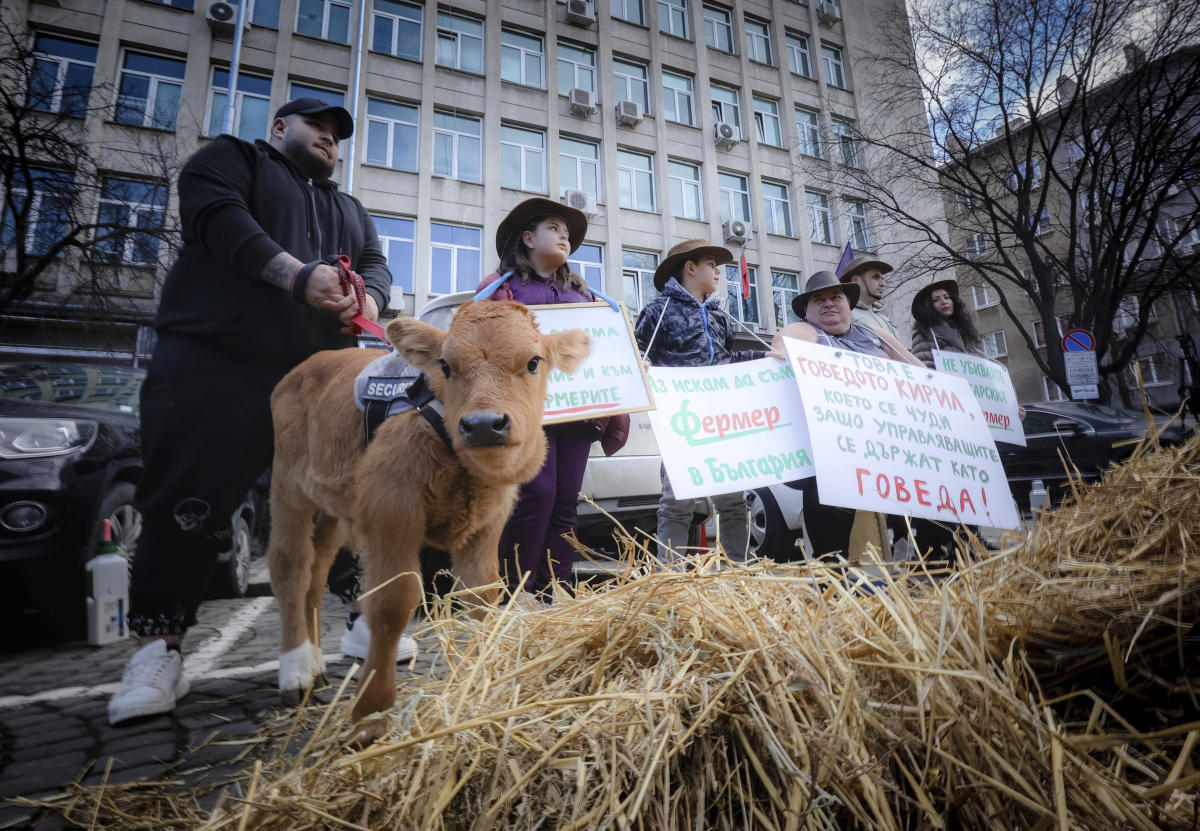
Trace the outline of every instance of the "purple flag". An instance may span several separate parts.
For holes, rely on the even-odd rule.
[[[852,260],[854,256],[854,253],[850,243],[848,242],[845,247],[844,251],[838,264],[835,271],[835,275],[839,278],[841,277],[843,271]]]

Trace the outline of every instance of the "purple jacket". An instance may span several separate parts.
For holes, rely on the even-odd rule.
[[[537,275],[533,276],[528,283],[524,283],[520,277],[514,274],[487,299],[494,300],[513,300],[528,305],[546,305],[566,303],[582,303],[591,302],[595,299],[589,291],[585,293],[550,282]],[[477,288],[477,292],[501,277],[498,273],[494,272],[485,277]]]

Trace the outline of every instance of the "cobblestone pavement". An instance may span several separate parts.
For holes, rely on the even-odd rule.
[[[96,648],[80,642],[0,656],[0,828],[35,828],[40,831],[73,827],[33,809],[10,802],[15,797],[40,797],[60,791],[64,785],[81,776],[84,783],[100,783],[111,760],[108,781],[116,783],[159,777],[178,761],[189,768],[215,766],[204,774],[209,781],[218,781],[223,771],[233,773],[232,760],[246,749],[244,745],[214,743],[253,734],[264,722],[281,713],[276,683],[280,627],[275,600],[268,596],[205,602],[199,611],[199,622],[184,638],[184,669],[191,681],[191,690],[173,713],[113,728],[107,723],[106,704],[135,645],[133,640]],[[322,643],[330,683],[336,687],[352,663],[337,652],[346,617],[343,603],[327,594],[322,623]],[[425,648],[413,662],[399,666],[398,678],[428,670],[435,656]]]

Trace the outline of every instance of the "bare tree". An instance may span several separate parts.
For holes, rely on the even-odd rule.
[[[965,272],[997,290],[1003,310],[1016,325],[1042,371],[1066,388],[1061,345],[1049,335],[1042,353],[1012,301],[1022,295],[1033,301],[1046,334],[1055,332],[1064,305],[1067,325],[1095,332],[1102,376],[1112,376],[1130,365],[1146,335],[1154,301],[1197,288],[1195,257],[1180,245],[1195,238],[1200,217],[1200,3],[1183,0],[930,0],[912,4],[910,18],[890,26],[875,69],[879,77],[912,78],[903,67],[918,66],[929,122],[886,133],[867,125],[860,133],[872,163],[850,174],[876,208],[923,243],[922,267]],[[947,225],[932,222],[918,208],[933,199],[946,206]]]
[[[111,90],[93,84],[90,71],[79,75],[41,52],[27,33],[0,19],[0,216],[0,315],[24,302],[47,296],[62,309],[87,309],[119,314],[132,312],[135,304],[121,287],[134,273],[141,282],[158,282],[178,238],[177,224],[166,214],[167,190],[178,174],[174,135],[157,131],[129,131],[119,145],[105,146],[90,128],[101,123],[110,111]],[[130,210],[140,197],[154,209]]]

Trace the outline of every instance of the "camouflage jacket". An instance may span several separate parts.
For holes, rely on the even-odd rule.
[[[690,366],[723,364],[757,359],[765,356],[764,350],[733,351],[736,324],[718,304],[719,296],[714,294],[701,303],[689,294],[675,278],[667,280],[661,295],[642,308],[635,326],[635,337],[643,356],[656,366]]]

